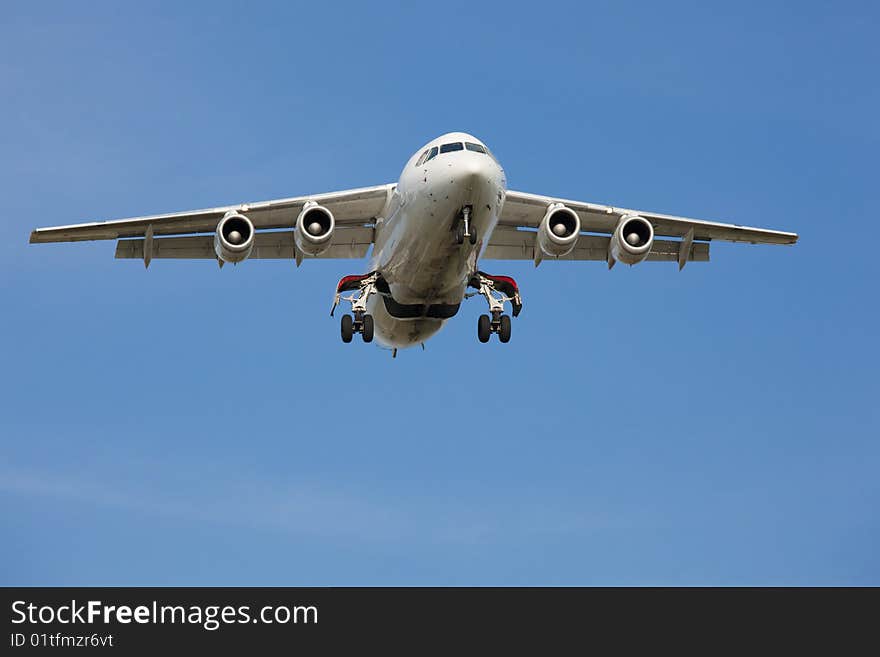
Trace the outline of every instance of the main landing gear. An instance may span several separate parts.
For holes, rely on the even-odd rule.
[[[479,291],[466,294],[466,298],[481,295],[486,299],[489,306],[490,315],[480,315],[477,328],[478,338],[481,343],[488,342],[492,333],[497,333],[500,342],[507,343],[511,337],[511,317],[504,313],[504,303],[511,302],[514,317],[518,316],[522,308],[522,303],[517,284],[512,278],[503,276],[492,276],[482,272],[478,272],[471,277],[468,285]]]
[[[346,301],[352,304],[352,313],[343,315],[341,319],[341,338],[344,343],[350,343],[355,333],[360,333],[364,342],[368,343],[372,341],[374,336],[374,321],[372,316],[366,312],[366,304],[370,295],[376,292],[376,284],[379,274],[373,273],[361,276],[346,276],[339,281],[330,314],[332,318],[336,308],[340,301]],[[342,292],[357,290],[356,294],[345,297],[341,296]]]
[[[475,245],[477,241],[477,235],[476,231],[471,225],[472,206],[464,206],[454,228],[455,230],[456,244],[463,245],[466,237],[471,245]]]
[[[374,330],[374,324],[372,315],[364,313],[355,313],[355,315],[347,314],[343,315],[341,319],[341,337],[343,342],[350,343],[353,339],[354,333],[360,333],[364,342],[368,343],[373,340]]]

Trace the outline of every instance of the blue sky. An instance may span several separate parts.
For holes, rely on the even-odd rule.
[[[880,584],[880,437],[876,230],[880,92],[876,79],[880,14],[875,3],[626,3],[201,3],[32,3],[6,4],[0,22],[0,188],[3,197],[0,292],[3,310],[0,391],[0,583],[17,585],[664,584]],[[517,277],[526,300],[509,345],[477,343],[474,326],[482,305],[475,299],[422,351],[390,353],[361,344],[343,345],[328,311],[338,277],[363,270],[361,261],[251,262],[221,271],[211,262],[114,261],[112,242],[29,246],[31,228],[335,190],[395,181],[405,160],[421,143],[450,130],[466,130],[485,140],[503,162],[513,189],[795,231],[802,237],[795,248],[713,244],[710,264],[650,264],[607,271],[602,263],[491,263],[490,271]]]

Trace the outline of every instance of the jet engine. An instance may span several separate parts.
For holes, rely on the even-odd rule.
[[[248,258],[252,251],[255,240],[255,231],[252,222],[244,215],[234,211],[230,211],[222,218],[217,227],[215,235],[214,248],[217,257],[223,262],[236,263],[241,262]]]
[[[539,225],[536,240],[540,251],[547,256],[560,257],[567,255],[573,250],[579,236],[581,225],[579,217],[576,212],[562,204],[557,204],[550,205]]]
[[[294,235],[296,246],[301,252],[311,256],[318,256],[329,248],[335,225],[335,220],[330,210],[313,202],[307,202],[297,219]]]
[[[652,224],[643,217],[636,215],[624,215],[620,220],[611,238],[610,249],[610,255],[613,260],[622,262],[628,265],[633,265],[642,262],[649,254],[653,245],[654,233]]]

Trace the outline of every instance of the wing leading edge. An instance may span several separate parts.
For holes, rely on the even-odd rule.
[[[795,244],[799,236],[794,233],[715,222],[591,203],[556,198],[514,191],[508,191],[498,225],[512,227],[533,228],[537,227],[549,205],[559,202],[575,211],[580,216],[582,232],[612,234],[621,217],[628,215],[638,215],[650,221],[657,236],[684,238],[693,229],[693,239],[699,242],[714,240],[760,244]]]
[[[175,213],[153,215],[115,220],[35,229],[31,234],[30,243],[66,242],[144,237],[151,231],[151,235],[193,235],[215,232],[218,223],[228,211],[235,211],[244,214],[250,219],[257,231],[274,229],[293,228],[297,217],[306,202],[314,201],[329,209],[333,213],[337,226],[363,226],[373,221],[383,210],[394,187],[393,184],[306,196]],[[172,251],[170,243],[165,249]],[[123,250],[129,249],[134,248],[126,245]]]

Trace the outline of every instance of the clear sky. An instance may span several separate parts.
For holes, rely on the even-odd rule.
[[[880,18],[876,3],[594,3],[212,3],[5,3],[0,13],[0,189],[2,193],[0,403],[0,585],[648,584],[880,584],[880,441],[877,250]],[[475,298],[422,350],[391,353],[357,342],[344,346],[328,313],[338,277],[365,270],[362,261],[254,261],[220,271],[213,262],[115,261],[113,242],[29,246],[31,228],[306,194],[396,181],[406,159],[424,142],[452,129],[470,132],[487,142],[505,166],[512,189],[799,232],[796,248],[713,243],[710,264],[649,263],[607,271],[603,263],[485,263],[488,271],[517,277],[526,301],[509,345],[477,343],[475,324],[484,304]]]

